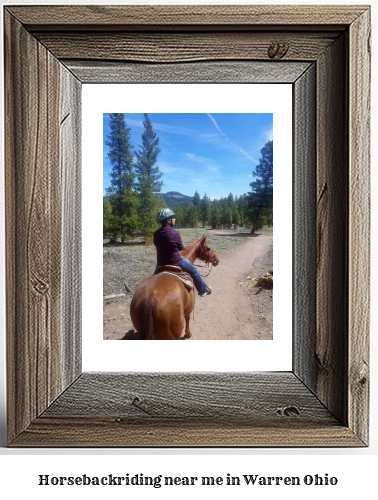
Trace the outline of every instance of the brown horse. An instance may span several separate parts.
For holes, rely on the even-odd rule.
[[[136,290],[130,306],[130,313],[132,322],[141,340],[180,340],[185,321],[185,338],[191,337],[189,326],[190,315],[194,308],[194,289],[188,290],[180,279],[170,274],[154,274],[143,281]],[[219,264],[219,259],[207,243],[205,235],[200,240],[192,242],[181,252],[181,256],[193,264],[197,258],[207,263],[211,263],[215,266]]]

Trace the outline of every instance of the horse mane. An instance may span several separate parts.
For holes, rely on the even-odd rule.
[[[188,245],[181,253],[182,256],[186,258],[191,255],[193,250],[195,250],[198,242],[199,241],[201,242],[201,244],[206,240],[206,236],[204,234],[200,239],[201,240],[196,240],[188,244]]]
[[[197,242],[198,241],[194,241],[190,243],[181,253],[182,256],[186,257],[186,256],[191,254],[194,247]]]

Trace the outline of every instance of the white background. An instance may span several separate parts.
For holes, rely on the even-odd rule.
[[[209,85],[158,84],[149,86],[150,92],[145,93],[146,85],[100,85],[83,85],[83,302],[83,371],[290,371],[292,367],[292,306],[291,280],[292,244],[290,216],[291,211],[292,167],[291,155],[292,135],[291,123],[292,105],[292,85],[239,85],[225,84]],[[93,220],[102,221],[103,165],[102,125],[104,112],[139,112],[144,109],[151,113],[159,112],[210,113],[273,113],[274,153],[274,207],[279,207],[274,213],[274,255],[275,282],[274,295],[273,341],[217,341],[207,340],[199,342],[120,342],[104,341],[102,314],[103,300],[102,285],[103,281],[102,264],[103,253],[101,228],[94,226]],[[222,272],[221,265],[212,272]],[[124,98],[130,95],[134,96],[132,100]],[[216,292],[211,299],[216,301]]]
[[[187,476],[224,476],[228,473],[237,476],[245,474],[302,476],[306,474],[315,474],[337,476],[339,481],[338,486],[328,487],[313,486],[249,488],[243,487],[219,487],[190,489],[181,487],[155,489],[91,488],[90,495],[95,499],[109,495],[115,499],[124,499],[131,494],[136,498],[159,496],[164,499],[182,497],[208,498],[213,494],[223,497],[235,495],[239,498],[303,498],[304,493],[308,499],[333,499],[337,497],[347,499],[362,497],[372,498],[376,489],[378,419],[377,402],[377,307],[377,266],[373,258],[370,271],[372,280],[371,311],[371,434],[370,447],[366,449],[188,449],[179,450],[165,449],[129,449],[9,450],[5,448],[4,418],[4,396],[2,396],[0,419],[0,489],[3,497],[26,495],[30,498],[46,499],[57,498],[81,498],[89,492],[80,488],[38,487],[38,473],[63,476],[87,474],[98,475],[136,473]],[[374,167],[377,163],[377,140],[372,145],[372,231],[371,252],[373,257],[377,254],[377,175]],[[373,27],[372,52],[373,62],[372,89],[377,89],[376,68],[377,39],[374,29],[377,22],[377,15],[373,5],[372,14]],[[376,93],[372,92],[372,137],[378,137]],[[367,4],[360,1],[332,0],[322,4]],[[210,1],[188,3],[226,4],[255,3],[245,1],[229,2]],[[2,319],[1,356],[4,360],[5,343],[4,338],[4,319]],[[5,380],[3,370],[0,374],[0,388],[5,394]],[[62,4],[86,3],[97,4],[105,2],[89,1],[67,1]],[[4,280],[4,252],[2,247],[0,271]],[[258,4],[284,4],[289,2],[278,1],[272,2],[259,1]],[[292,0],[290,4],[313,4],[313,1],[304,2]],[[112,4],[129,2],[113,0]],[[26,3],[12,0],[11,4]],[[0,310],[4,314],[4,300]]]

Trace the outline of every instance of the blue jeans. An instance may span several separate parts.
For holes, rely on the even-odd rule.
[[[181,267],[183,271],[188,272],[193,278],[194,284],[196,288],[199,295],[203,295],[207,290],[207,288],[198,271],[197,268],[186,259],[182,259],[180,266]]]

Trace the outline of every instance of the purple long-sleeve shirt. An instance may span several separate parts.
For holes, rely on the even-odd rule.
[[[157,261],[158,265],[180,265],[182,258],[180,252],[184,247],[179,232],[171,227],[171,226],[167,224],[156,230],[153,236],[153,241],[157,251]]]

